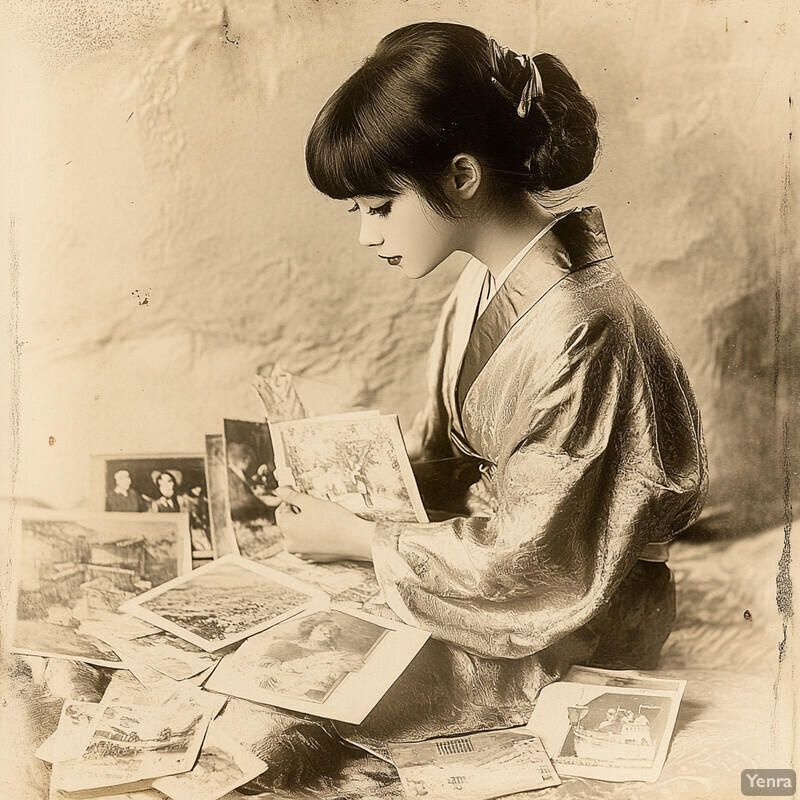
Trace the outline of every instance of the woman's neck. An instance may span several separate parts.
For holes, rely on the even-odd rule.
[[[530,197],[510,211],[496,211],[482,214],[475,218],[470,219],[466,233],[464,250],[468,252],[483,263],[495,277],[499,276],[507,265],[525,245],[554,219],[555,215],[545,209]]]

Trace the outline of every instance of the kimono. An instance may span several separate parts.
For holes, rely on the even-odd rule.
[[[707,463],[700,418],[693,393],[680,359],[647,308],[624,281],[613,259],[599,209],[591,207],[564,213],[512,271],[473,326],[461,361],[451,345],[459,314],[475,312],[459,302],[486,270],[478,261],[469,263],[443,310],[429,360],[429,400],[415,423],[411,458],[453,465],[457,456],[478,465],[482,480],[469,491],[476,513],[427,524],[378,523],[373,540],[373,563],[388,606],[401,620],[429,631],[433,638],[360,727],[344,734],[361,741],[409,739],[524,724],[539,690],[575,663],[612,668],[654,668],[675,615],[674,583],[663,556],[668,542],[698,519],[707,491]]]

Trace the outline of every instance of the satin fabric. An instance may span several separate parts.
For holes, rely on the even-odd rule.
[[[430,396],[408,439],[412,459],[445,459],[462,452],[480,460],[484,478],[473,494],[483,499],[480,514],[421,525],[378,523],[373,541],[374,568],[390,609],[404,621],[430,631],[435,640],[418,661],[426,667],[411,670],[368,718],[363,729],[379,737],[412,737],[522,721],[537,692],[572,662],[612,664],[653,668],[674,616],[674,587],[666,565],[638,561],[649,542],[667,542],[697,520],[707,493],[707,463],[700,416],[688,378],[678,356],[645,305],[624,281],[613,259],[599,210],[591,206],[565,214],[516,267],[474,326],[459,373],[455,408],[448,399],[448,355],[459,285],[445,305],[430,355]],[[423,713],[409,705],[415,674],[421,696],[430,691],[439,696]],[[428,714],[428,723],[408,715]]]

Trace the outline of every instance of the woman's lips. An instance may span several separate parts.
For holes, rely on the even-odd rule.
[[[398,266],[401,262],[402,256],[397,255],[392,257],[384,256],[379,257],[387,261],[390,265],[394,266]]]

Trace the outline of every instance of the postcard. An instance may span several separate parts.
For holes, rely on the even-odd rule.
[[[200,455],[171,454],[92,455],[91,480],[91,501],[93,510],[115,512],[188,513],[193,558],[212,558],[207,485],[204,456]]]
[[[190,772],[156,779],[152,786],[174,800],[217,800],[261,774],[268,769],[268,765],[240,744],[224,735],[216,722],[211,722],[198,759]]]
[[[82,753],[76,758],[54,764],[52,780],[57,788],[68,792],[119,786],[130,787],[155,778],[189,771],[193,766],[210,722],[219,710],[219,703],[209,694],[196,690],[192,692],[179,692],[162,705],[103,705],[94,718]]]
[[[392,759],[398,770],[403,788],[408,798],[420,798],[486,800],[520,792],[559,785],[561,782],[540,740],[518,729],[493,731],[452,738],[440,738],[414,743],[388,744]]]
[[[12,597],[16,598],[13,652],[83,661],[101,666],[118,668],[123,665],[117,654],[87,630],[86,625],[91,619],[116,611],[124,602],[191,570],[188,522],[187,514],[162,515],[114,513],[79,513],[23,509],[17,518],[15,538],[16,553]]]
[[[275,511],[280,501],[272,492],[278,486],[273,472],[275,467],[272,441],[268,425],[264,422],[253,422],[225,419],[224,424],[224,455],[226,467],[227,495],[231,526],[236,545],[235,554],[251,559],[262,559],[282,550],[282,537],[275,521]]]
[[[324,603],[327,599],[325,594],[284,574],[237,556],[225,556],[138,597],[123,606],[123,610],[178,636],[208,652],[214,652],[244,639],[298,613],[313,603]]]
[[[229,554],[238,555],[239,551],[233,532],[228,495],[228,476],[225,458],[224,437],[220,434],[205,436],[206,454],[206,473],[209,503],[210,529],[213,554],[216,559]]]
[[[610,680],[614,680],[614,671],[593,671],[590,682],[558,681],[542,689],[526,729],[540,737],[560,776],[576,776],[612,781],[657,781],[665,760],[686,681],[666,680],[662,690],[653,686],[661,681],[651,678],[642,678],[648,685],[639,687],[600,682],[597,672],[607,672]],[[623,673],[619,678],[630,682],[630,673]],[[577,674],[588,674],[581,667]]]
[[[337,502],[365,519],[403,522],[427,522],[428,518],[423,506],[403,441],[398,419],[394,414],[353,418],[313,418],[271,424],[278,477],[290,476],[297,489],[319,498]]]
[[[243,643],[236,651],[224,657],[204,686],[209,690],[299,712],[359,725],[417,654],[430,635],[424,631],[347,608],[333,606],[327,609],[315,609],[288,619]]]
[[[64,703],[56,730],[39,747],[34,754],[37,758],[52,763],[77,758],[81,755],[88,741],[92,722],[102,704],[73,701],[69,700]]]
[[[354,561],[344,561],[328,563],[311,563],[285,551],[281,552],[261,562],[265,565],[306,583],[316,587],[330,596],[332,601],[340,604],[347,603],[360,607],[366,602],[373,599],[381,591],[371,564]]]

